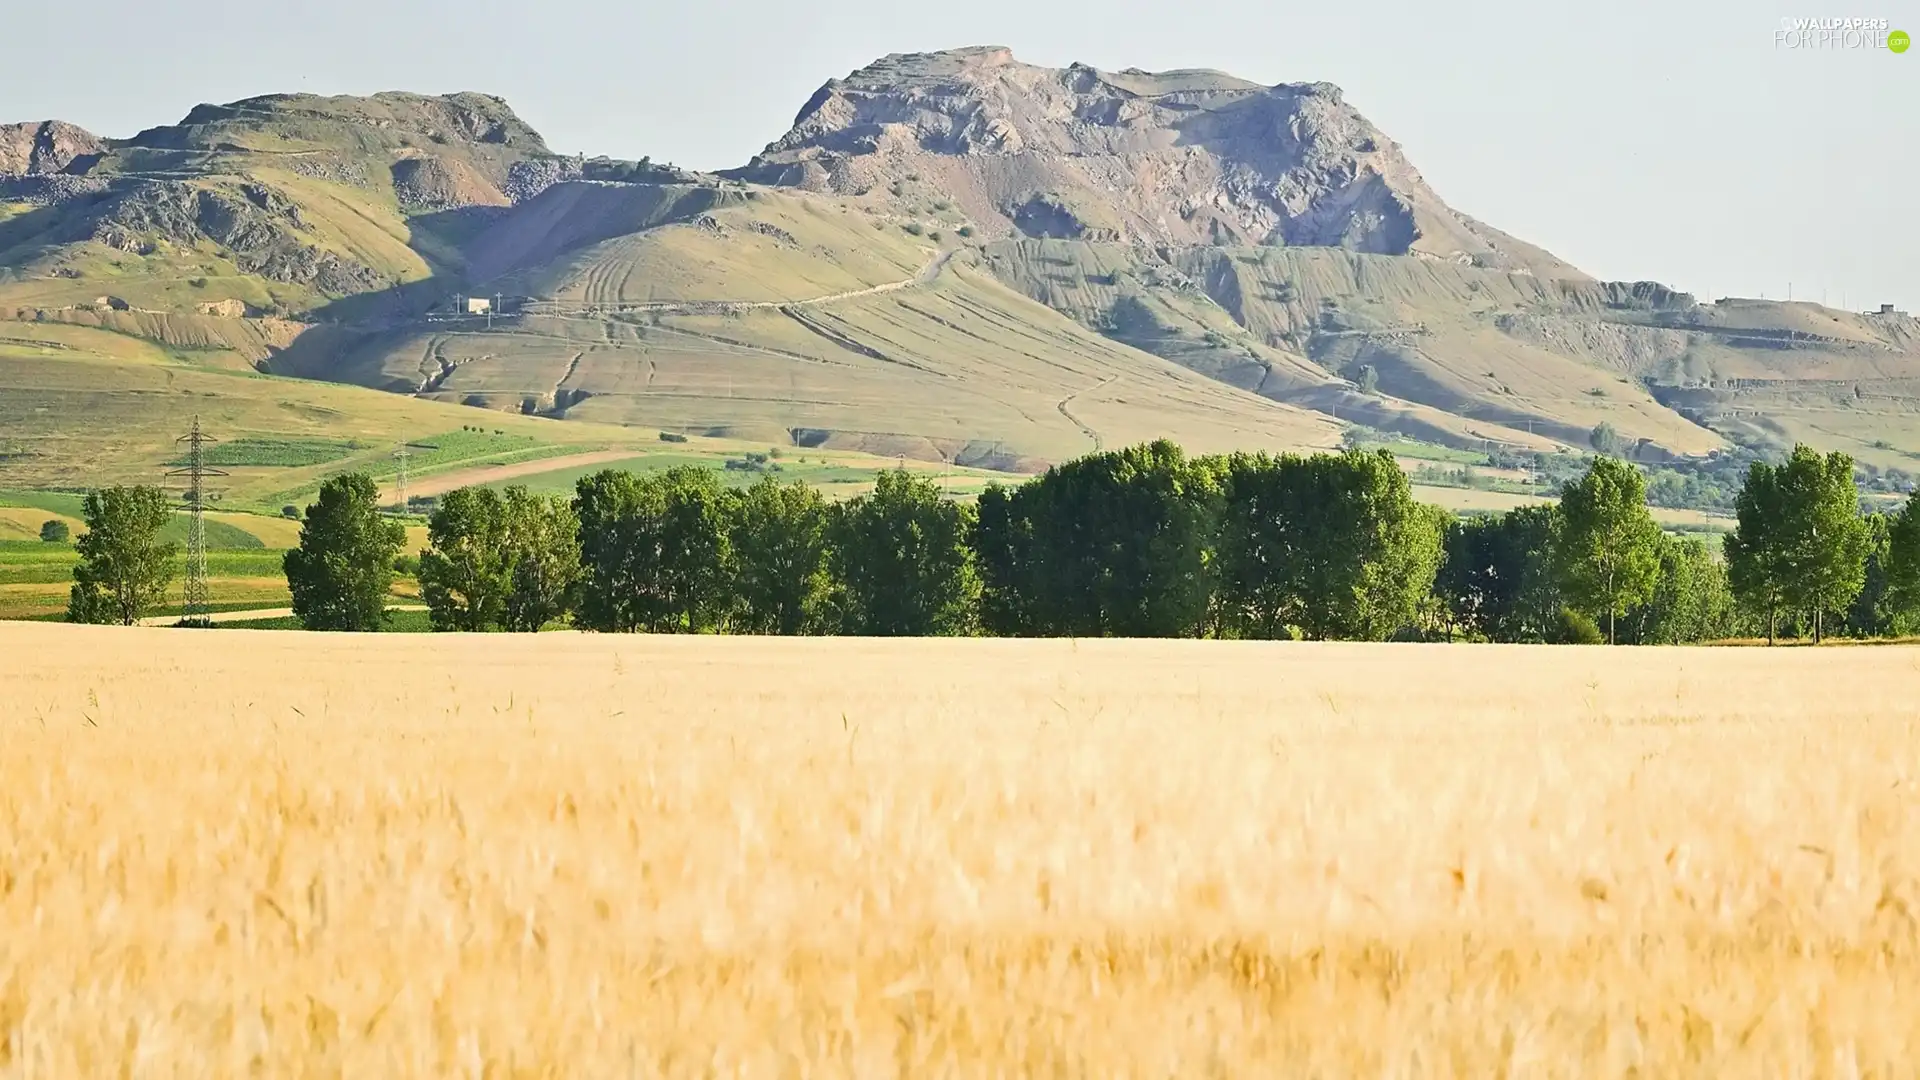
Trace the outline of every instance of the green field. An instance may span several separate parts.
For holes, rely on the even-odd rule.
[[[238,466],[296,467],[323,464],[347,457],[356,451],[370,449],[366,444],[352,440],[253,436],[245,436],[228,442],[214,444],[205,451],[203,459],[205,465],[217,467]],[[178,467],[187,463],[177,458],[172,464]]]
[[[79,493],[8,489],[0,491],[0,508],[30,509],[44,512],[51,517],[69,521],[75,532],[83,516],[84,496]],[[261,536],[233,522],[238,515],[209,516],[205,523],[206,541],[209,549],[260,549],[268,546]],[[163,528],[160,537],[163,541],[185,544],[188,538],[189,524],[188,515],[183,511],[175,514],[173,519]],[[262,518],[270,527],[272,520]]]
[[[399,633],[427,633],[433,630],[426,611],[414,610],[391,611],[384,632]],[[298,630],[303,629],[297,618],[292,616],[279,616],[268,618],[225,622],[214,624],[214,629],[280,630]]]
[[[871,488],[876,472],[902,464],[896,461],[868,460],[859,464],[801,453],[783,452],[781,457],[749,468],[744,454],[721,456],[665,451],[491,481],[481,480],[476,485],[498,489],[520,485],[537,494],[572,495],[580,478],[608,470],[638,473],[655,472],[678,466],[704,467],[717,471],[727,487],[744,488],[767,476],[782,483],[799,481],[820,487],[829,498],[849,497]],[[967,469],[945,470],[915,461],[908,466],[931,475],[944,475],[943,488],[953,495],[976,494],[992,481],[1014,482],[1020,478]]]

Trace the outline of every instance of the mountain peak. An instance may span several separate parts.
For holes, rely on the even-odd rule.
[[[102,140],[78,126],[56,120],[0,125],[0,176],[43,176],[86,171],[86,167],[104,151],[105,145]]]
[[[890,55],[823,86],[799,113],[791,130],[734,175],[758,181],[851,195],[896,194],[917,181],[955,203],[990,234],[1064,237],[1144,243],[1328,246],[1375,254],[1412,255],[1560,277],[1582,276],[1562,261],[1453,211],[1435,194],[1397,146],[1346,101],[1340,87],[1323,81],[1264,85],[1208,69],[1104,71],[1080,62],[1054,69],[1019,62],[1006,47],[978,46],[939,52]]]
[[[493,145],[539,155],[549,152],[541,136],[497,96],[474,92],[430,95],[388,90],[368,96],[295,94],[267,94],[224,104],[200,104],[178,124],[145,130],[130,140],[131,145],[175,149],[213,149],[250,145],[260,136],[287,142],[349,142],[361,148],[406,146],[415,143]]]

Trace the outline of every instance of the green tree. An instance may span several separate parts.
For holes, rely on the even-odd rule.
[[[1887,590],[1890,630],[1894,633],[1908,633],[1920,631],[1920,495],[1909,499],[1902,511],[1889,523],[1886,559]]]
[[[828,529],[831,567],[842,633],[871,636],[967,635],[977,626],[980,588],[968,543],[974,523],[973,508],[944,499],[934,482],[898,468],[878,475],[874,491],[832,508]]]
[[[1551,505],[1522,506],[1500,515],[1480,515],[1448,525],[1445,554],[1435,586],[1455,624],[1474,635],[1501,642],[1540,642],[1550,640],[1562,623],[1560,612],[1564,605],[1551,556],[1559,524],[1558,508]]]
[[[515,554],[509,541],[506,507],[498,492],[488,488],[468,487],[449,492],[439,501],[428,523],[430,548],[420,556],[418,572],[422,595],[429,609],[429,618],[434,630],[475,632],[501,629],[510,586]]]
[[[1787,461],[1777,466],[1755,462],[1736,501],[1737,528],[1724,542],[1734,590],[1746,605],[1767,615],[1769,643],[1775,640],[1778,614],[1785,609],[1804,615],[1813,628],[1816,643],[1823,638],[1825,612],[1846,610],[1864,586],[1870,531],[1859,513],[1851,458],[1840,452],[1823,455],[1804,445],[1797,445]]]
[[[974,543],[983,583],[983,620],[997,632],[1046,636],[1194,637],[1205,630],[1213,600],[1208,562],[1220,506],[1219,486],[1206,463],[1186,459],[1177,445],[1164,441],[1091,455],[1057,466],[1010,493],[997,489],[980,501]]]
[[[581,479],[573,504],[578,520],[582,577],[576,621],[582,628],[604,632],[700,632],[723,629],[731,604],[731,517],[733,502],[712,470],[695,466],[680,466],[642,476],[608,470]]]
[[[1383,640],[1416,622],[1432,589],[1442,555],[1442,522],[1412,499],[1410,483],[1389,452],[1350,450],[1338,455],[1235,455],[1226,462],[1225,496],[1218,545],[1221,612],[1225,629],[1241,636],[1267,638],[1290,636],[1289,627],[1310,639]]]
[[[295,615],[307,630],[372,632],[382,629],[387,618],[385,608],[394,576],[393,561],[405,545],[405,527],[378,514],[376,485],[365,473],[354,473],[330,478],[322,484],[316,502],[306,508],[298,546],[282,557]]]
[[[1763,460],[1750,463],[1744,484],[1735,499],[1736,528],[1722,539],[1731,588],[1737,600],[1757,617],[1764,617],[1769,645],[1776,641],[1780,614],[1787,601],[1787,583],[1791,575],[1790,554],[1786,531],[1788,511],[1779,468]]]
[[[1379,375],[1376,367],[1370,363],[1361,366],[1357,382],[1361,391],[1366,394],[1373,395],[1378,393],[1379,385]]]
[[[58,544],[68,543],[71,537],[70,527],[63,521],[56,519],[51,519],[44,522],[39,531],[39,537],[42,542]]]
[[[738,605],[735,617],[737,629],[754,634],[798,635],[817,632],[823,627],[830,589],[827,537],[828,507],[818,491],[803,483],[782,484],[765,476],[740,495],[731,536],[735,562],[734,589]]]
[[[976,501],[976,516],[971,540],[977,575],[981,583],[980,622],[985,633],[996,636],[1016,636],[1027,633],[1032,620],[1027,611],[1029,572],[1026,561],[1031,545],[1031,520],[1014,505],[1019,489],[1009,489],[996,482],[989,484]]]
[[[512,566],[502,618],[504,629],[514,632],[535,632],[567,612],[581,571],[577,521],[572,506],[565,498],[530,494],[523,486],[511,486],[504,491],[504,508]]]
[[[1577,608],[1606,616],[1608,644],[1616,643],[1616,617],[1649,600],[1658,577],[1660,532],[1645,504],[1645,480],[1637,468],[1616,458],[1595,458],[1584,476],[1565,485],[1560,502],[1561,525],[1555,549],[1555,563],[1562,590]]]
[[[1592,429],[1589,436],[1590,445],[1598,453],[1607,456],[1617,456],[1621,446],[1621,439],[1615,428],[1610,423],[1602,422]]]
[[[1862,518],[1867,534],[1864,562],[1863,586],[1842,616],[1844,631],[1849,637],[1870,638],[1894,633],[1893,626],[1894,612],[1889,602],[1887,563],[1890,552],[1892,516],[1882,513],[1873,513]]]
[[[499,493],[483,488],[468,488],[449,493],[438,502],[428,527],[432,548],[419,559],[419,577],[435,630],[534,632],[566,611],[579,570],[577,524],[566,500],[529,494],[524,487],[512,486]]]
[[[177,544],[160,542],[157,535],[173,516],[168,498],[160,489],[148,486],[106,488],[87,495],[82,506],[86,531],[75,544],[80,560],[74,567],[68,614],[70,622],[133,625],[163,598],[174,575]]]
[[[1805,445],[1797,445],[1781,471],[1786,496],[1790,573],[1785,594],[1788,604],[1811,617],[1816,644],[1824,638],[1824,613],[1844,610],[1862,589],[1869,532],[1861,516],[1851,457],[1838,451],[1823,456]]]
[[[1734,603],[1725,567],[1700,540],[1661,535],[1658,542],[1658,566],[1654,586],[1647,600],[1625,613],[1621,621],[1623,638],[1629,643],[1643,645],[1680,645],[1731,637],[1735,629]]]

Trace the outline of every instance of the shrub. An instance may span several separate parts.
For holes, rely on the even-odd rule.
[[[281,508],[281,513],[283,517],[294,520],[298,520],[301,517],[299,508],[294,505],[286,505]]]
[[[909,235],[919,236],[923,234],[924,230],[922,226],[916,222],[908,222],[903,228]]]
[[[403,554],[395,557],[392,564],[393,570],[398,574],[405,576],[417,576],[420,564],[416,556]]]
[[[71,537],[70,527],[63,521],[51,519],[43,523],[39,531],[40,540],[49,543],[67,543]]]
[[[688,437],[682,434],[672,433],[663,431],[659,433],[659,440],[668,443],[684,443],[688,442]]]
[[[971,238],[975,231],[971,225],[962,225],[956,231],[959,236],[963,238]]]
[[[1592,618],[1570,608],[1562,608],[1553,628],[1552,643],[1567,645],[1603,645],[1607,640]]]

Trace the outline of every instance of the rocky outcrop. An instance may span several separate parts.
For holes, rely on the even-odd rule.
[[[681,185],[712,181],[710,177],[670,165],[658,164],[645,159],[635,162],[602,157],[592,158],[539,157],[522,160],[512,164],[502,190],[514,205],[529,200],[556,184],[580,180],[598,183],[653,185]]]
[[[972,48],[939,53],[890,56],[820,89],[800,112],[791,129],[733,177],[850,195],[888,193],[912,199],[917,185],[952,201],[991,234],[1115,239],[1140,243],[1331,246],[1364,253],[1422,256],[1555,277],[1584,277],[1567,263],[1448,208],[1394,144],[1327,83],[1259,85],[1213,71],[1105,72],[1080,64],[1054,69],[1020,63],[1005,48]]]
[[[222,248],[242,271],[271,280],[310,286],[329,295],[347,295],[384,287],[390,283],[371,268],[309,244],[300,234],[308,225],[299,206],[271,187],[255,183],[211,187],[182,181],[144,180],[133,181],[106,198],[92,217],[78,224],[85,232],[68,240],[93,239],[124,251],[147,253],[160,241],[188,246],[207,239]]]
[[[430,155],[402,158],[391,166],[391,175],[396,196],[403,207],[419,210],[442,210],[461,207],[510,205],[511,200],[478,171],[464,162]]]
[[[0,125],[0,177],[67,175],[83,175],[107,148],[101,139],[76,126],[58,120],[42,122]]]
[[[436,96],[390,92],[365,97],[275,93],[219,105],[196,105],[180,123],[142,131],[128,144],[145,148],[218,150],[247,146],[247,135],[267,129],[311,143],[356,143],[367,149],[415,144],[450,146],[492,147],[541,156],[548,152],[539,133],[519,119],[502,98],[471,92]]]

